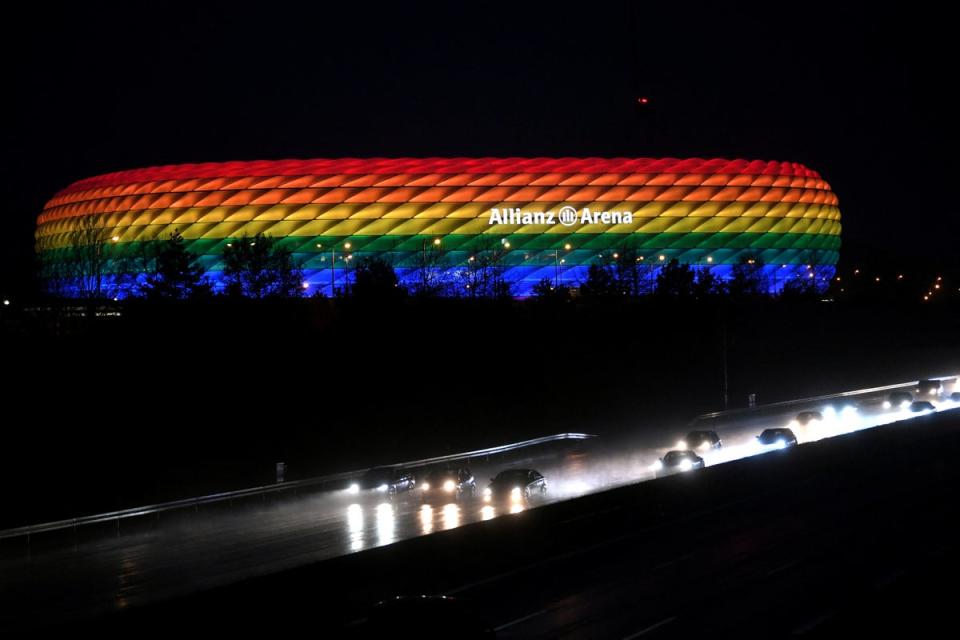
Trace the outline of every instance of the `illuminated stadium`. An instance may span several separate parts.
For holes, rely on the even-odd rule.
[[[720,159],[578,158],[353,158],[185,164],[124,171],[83,179],[60,191],[47,203],[37,222],[37,249],[46,263],[68,263],[79,245],[102,242],[107,259],[103,277],[110,279],[112,261],[135,253],[138,246],[179,232],[216,286],[222,281],[224,247],[238,238],[266,234],[291,251],[303,270],[304,290],[330,295],[351,282],[351,266],[367,255],[388,260],[404,284],[428,271],[449,284],[448,294],[462,295],[462,278],[481,255],[491,256],[514,295],[525,296],[541,280],[574,287],[585,281],[590,264],[627,256],[645,267],[650,278],[672,258],[729,279],[733,265],[749,259],[761,265],[768,290],[777,291],[792,278],[812,278],[823,282],[833,275],[840,245],[840,215],[836,196],[818,173],[798,163]]]

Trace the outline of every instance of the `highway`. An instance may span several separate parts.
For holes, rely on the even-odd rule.
[[[651,479],[651,464],[686,431],[674,428],[662,433],[604,443],[566,455],[538,454],[510,465],[537,467],[549,480],[549,493],[529,505],[489,506],[479,499],[447,504],[423,505],[415,492],[390,501],[375,493],[355,496],[345,491],[310,493],[236,506],[227,505],[121,525],[119,532],[111,525],[51,540],[7,541],[0,550],[0,631],[11,631],[88,620],[104,614],[171,600],[207,590],[460,527],[614,488]],[[585,571],[596,577],[589,592],[570,593],[563,580],[545,581],[544,576],[558,569],[536,564],[509,574],[510,588],[536,592],[536,598],[514,600],[497,613],[498,634],[505,637],[537,637],[571,626],[569,637],[629,637],[631,633],[683,633],[682,617],[668,596],[671,582],[695,580],[720,589],[737,589],[739,577],[768,573],[774,586],[781,575],[791,575],[784,588],[796,589],[796,567],[815,573],[816,563],[830,562],[830,557],[815,554],[822,520],[838,517],[833,503],[821,504],[812,498],[801,506],[810,513],[801,523],[791,515],[797,506],[772,514],[746,499],[692,514],[688,531],[700,531],[697,517],[715,523],[722,512],[721,524],[702,528],[719,541],[716,545],[678,536],[670,528],[637,531],[566,558],[562,571]],[[764,427],[785,426],[799,410],[831,406],[831,399],[819,399],[808,406],[801,404],[734,413],[707,421],[724,437],[723,449],[705,454],[708,468],[761,453],[778,456],[757,446],[753,437]],[[797,429],[801,444],[912,418],[897,410],[885,410],[881,405],[889,390],[870,390],[854,396],[861,408],[856,416],[829,418],[815,432]],[[490,599],[490,591],[502,588],[497,580],[451,587],[447,592],[477,600]],[[748,524],[761,533],[751,538],[751,545],[761,544],[762,552],[745,558],[735,532]],[[473,470],[481,489],[501,466],[474,465]],[[640,627],[631,612],[640,598],[649,614]],[[883,518],[883,502],[865,506],[864,517]],[[626,576],[619,570],[621,558],[629,556],[636,570]],[[759,599],[775,597],[772,586],[744,596]],[[710,563],[684,550],[711,548]],[[869,540],[854,547],[866,557],[876,551]],[[721,607],[723,601],[708,598],[697,607]],[[956,403],[938,401],[939,411],[950,411]],[[726,610],[722,617],[735,627],[738,620]],[[698,566],[709,566],[712,575],[697,575]],[[635,553],[637,536],[644,536],[641,553]],[[801,539],[805,554],[796,553]]]
[[[896,587],[930,566],[957,560],[952,523],[957,511],[950,482],[958,471],[941,467],[941,458],[902,455],[935,448],[943,459],[953,459],[960,450],[956,419],[947,432],[929,431],[920,436],[903,429],[893,431],[880,448],[848,439],[835,451],[815,453],[829,456],[830,462],[854,458],[853,465],[835,464],[832,474],[816,456],[791,461],[793,467],[781,474],[769,472],[768,459],[741,470],[742,478],[722,480],[722,492],[710,487],[707,474],[672,479],[671,494],[658,496],[666,511],[660,519],[650,520],[623,507],[592,511],[585,527],[562,531],[555,523],[556,536],[578,540],[560,553],[531,554],[530,561],[488,578],[446,588],[445,593],[485,604],[499,637],[630,638],[645,636],[685,638],[701,633],[711,637],[780,637],[804,635],[841,625],[851,606]],[[862,633],[870,621],[856,620],[856,629]],[[917,470],[917,459],[932,463]],[[530,594],[524,598],[504,597],[508,594]],[[749,483],[762,487],[744,492]],[[864,448],[872,455],[856,457]],[[914,630],[924,626],[915,619]]]

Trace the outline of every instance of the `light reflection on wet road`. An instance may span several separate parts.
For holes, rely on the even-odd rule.
[[[508,509],[484,504],[479,498],[455,502],[424,504],[415,491],[390,502],[377,495],[351,495],[344,492],[300,496],[283,502],[190,515],[160,523],[155,530],[48,548],[22,546],[13,551],[8,546],[0,557],[0,591],[5,605],[0,613],[0,629],[39,618],[48,622],[53,611],[59,620],[159,600],[370,548],[391,544],[398,540],[450,529],[495,517],[508,510],[516,514],[524,509],[520,504]]]
[[[352,495],[345,492],[294,496],[278,503],[214,510],[163,520],[152,530],[49,548],[6,545],[0,559],[0,629],[33,622],[68,619],[176,596],[391,543],[524,511],[524,504],[489,505],[479,499],[423,504],[416,490],[396,500],[384,500],[381,494]],[[612,454],[580,453],[558,458],[528,460],[523,465],[541,470],[548,479],[549,493],[528,506],[533,507],[652,477],[649,466],[666,449],[647,447]],[[785,426],[781,419],[747,417],[740,424],[723,429],[724,449],[706,454],[707,466],[763,452],[752,439],[759,426]],[[816,437],[837,435],[890,422],[905,417],[901,412],[868,411],[851,419],[820,426]],[[479,488],[501,468],[478,466],[473,469]],[[801,442],[813,439],[812,434],[797,433]]]

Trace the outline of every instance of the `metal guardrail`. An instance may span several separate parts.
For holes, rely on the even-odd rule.
[[[196,509],[202,505],[235,500],[258,495],[264,496],[268,494],[338,483],[357,477],[370,469],[352,471],[300,480],[273,484],[185,499],[131,508],[93,515],[13,528],[0,531],[0,540],[26,536],[28,543],[31,535],[70,529],[100,523],[116,521],[119,528],[120,520],[184,509],[192,507]],[[573,440],[587,440],[597,436],[583,433],[563,433],[489,448],[382,466],[391,468],[402,467],[422,467],[449,462],[489,457],[553,442]]]
[[[712,419],[784,407],[789,407],[825,401],[840,398],[852,397],[895,390],[908,386],[916,386],[919,382],[915,380],[888,385],[849,391],[805,398],[758,405],[754,407],[745,407],[702,414],[693,419],[692,423]],[[942,376],[925,379],[943,381],[957,379],[955,375]]]

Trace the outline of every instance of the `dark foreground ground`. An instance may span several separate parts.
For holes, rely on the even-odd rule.
[[[275,462],[287,462],[289,479],[456,452],[566,431],[598,433],[605,438],[637,434],[665,434],[681,428],[695,415],[723,407],[725,344],[730,406],[744,406],[750,392],[762,403],[960,371],[959,315],[954,307],[840,302],[781,302],[674,304],[647,299],[622,303],[544,305],[535,301],[498,303],[443,300],[383,306],[308,300],[287,304],[242,304],[220,301],[201,307],[120,306],[121,316],[79,320],[71,310],[2,312],[4,441],[0,485],[6,488],[1,528],[272,482]]]
[[[387,546],[158,605],[131,610],[69,629],[102,637],[129,637],[142,634],[171,636],[189,628],[191,635],[286,634],[307,630],[324,637],[362,634],[370,603],[400,594],[446,594],[456,596],[501,637],[712,637],[771,638],[802,635],[814,637],[915,637],[952,628],[952,583],[960,563],[955,524],[959,515],[955,492],[960,480],[960,415],[954,411],[709,468],[704,471],[631,486]],[[419,637],[464,636],[476,619],[442,620],[417,618],[414,630]],[[408,636],[397,620],[390,622],[391,635]]]

